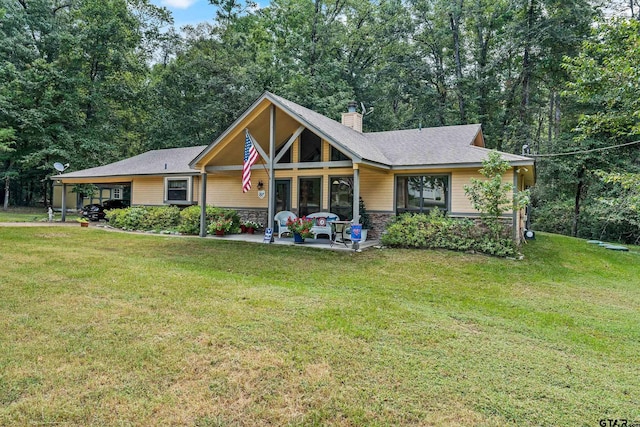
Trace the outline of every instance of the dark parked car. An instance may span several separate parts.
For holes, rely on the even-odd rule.
[[[114,199],[104,201],[102,205],[98,204],[92,204],[84,206],[82,210],[82,217],[89,219],[91,221],[98,221],[105,218],[105,211],[112,209],[119,209],[129,207],[129,202],[122,200]]]
[[[117,199],[111,199],[113,200],[108,200],[104,201],[102,206],[103,206],[105,210],[114,209],[120,209],[129,207],[129,202],[125,200]]]

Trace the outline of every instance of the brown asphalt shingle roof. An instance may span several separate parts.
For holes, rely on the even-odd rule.
[[[197,171],[189,167],[189,162],[199,154],[206,146],[193,146],[195,147],[175,148],[149,151],[142,154],[106,165],[55,176],[55,178],[77,178],[119,176],[139,175],[192,174]]]
[[[413,166],[456,165],[469,164],[480,165],[490,150],[485,148],[474,146],[473,142],[481,129],[481,124],[449,126],[370,133],[360,133],[336,121],[281,97],[267,92],[265,96],[296,117],[336,145],[345,149],[360,159],[392,167]],[[532,159],[503,152],[501,156],[510,162],[534,163]]]
[[[257,104],[266,98],[289,114],[295,119],[352,157],[356,161],[365,161],[382,166],[397,168],[407,167],[460,166],[476,166],[481,164],[490,150],[472,145],[481,128],[480,124],[463,125],[369,133],[360,133],[332,119],[300,105],[266,91],[253,105]],[[106,165],[56,176],[56,178],[79,178],[117,176],[146,175],[193,174],[197,171],[190,167],[209,150],[215,146],[226,132],[209,146],[201,146],[150,151],[130,158]],[[527,157],[505,153],[501,153],[504,158],[513,164],[533,164],[533,160]],[[238,122],[251,111],[250,107],[237,121]]]

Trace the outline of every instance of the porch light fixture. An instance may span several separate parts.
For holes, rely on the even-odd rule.
[[[332,184],[335,185],[351,187],[351,183],[343,179],[337,180],[339,179],[336,179],[332,181]]]
[[[257,188],[258,190],[262,190],[264,186],[263,182],[262,181],[261,179],[258,183]]]

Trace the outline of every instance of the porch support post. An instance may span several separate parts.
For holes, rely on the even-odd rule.
[[[519,244],[520,238],[520,230],[518,230],[519,223],[518,219],[518,215],[519,211],[512,207],[512,237],[515,242]],[[516,194],[518,191],[518,175],[517,171],[515,167],[513,167],[513,199],[515,199]]]
[[[63,183],[62,187],[62,191],[61,204],[62,204],[61,209],[61,221],[64,222],[66,221],[66,202],[67,184]]]
[[[207,173],[200,173],[201,188],[200,203],[201,204],[200,227],[200,237],[206,237],[207,233],[206,212],[206,195],[207,177]]]
[[[268,202],[268,226],[273,232],[274,228],[275,205],[274,207],[275,199],[275,164],[276,126],[275,105],[272,104],[270,110],[270,125],[269,148],[269,179]]]
[[[360,220],[359,205],[359,171],[358,164],[354,163],[353,168],[353,223],[358,224]]]

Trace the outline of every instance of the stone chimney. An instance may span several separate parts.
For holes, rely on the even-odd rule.
[[[350,101],[348,104],[348,112],[342,114],[342,124],[355,130],[362,133],[362,120],[363,116],[356,111],[357,103],[354,101]]]

